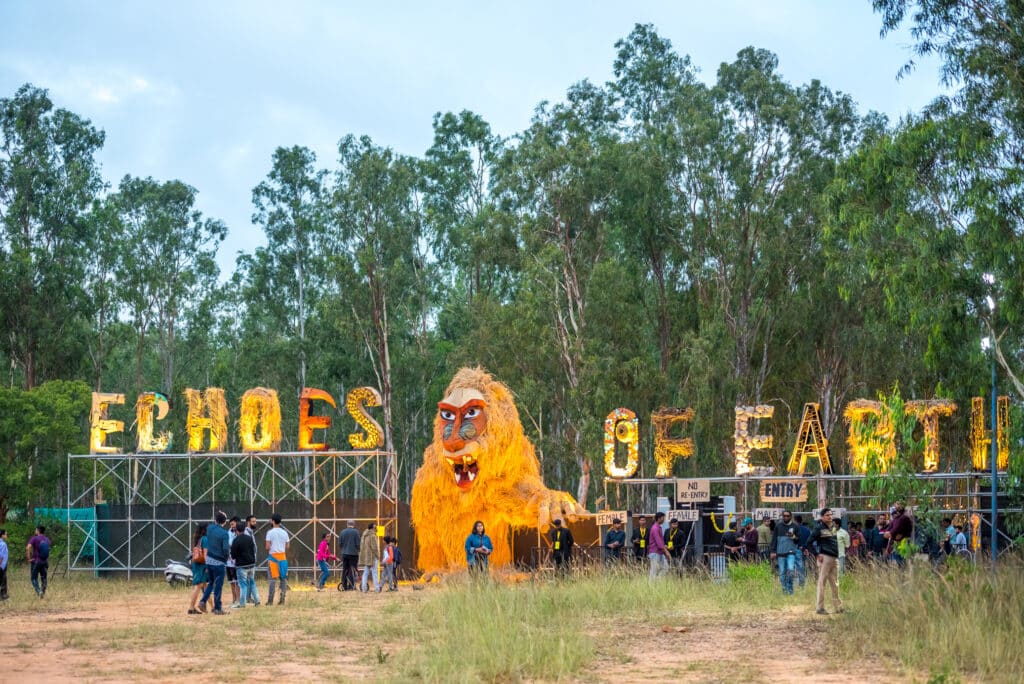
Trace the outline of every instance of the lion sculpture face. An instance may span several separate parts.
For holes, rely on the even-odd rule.
[[[511,551],[506,540],[508,529],[536,526],[536,511],[528,515],[524,491],[543,487],[533,446],[526,437],[510,390],[481,369],[463,368],[454,377],[437,406],[432,442],[425,450],[423,463],[417,473],[412,492],[411,511],[419,548],[419,566],[426,571],[465,565],[464,542],[475,520],[483,520],[495,546],[491,562],[498,565],[511,561]]]

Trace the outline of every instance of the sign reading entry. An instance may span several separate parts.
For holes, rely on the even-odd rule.
[[[806,502],[808,497],[806,481],[800,480],[766,480],[761,483],[761,492],[760,497],[763,502]]]

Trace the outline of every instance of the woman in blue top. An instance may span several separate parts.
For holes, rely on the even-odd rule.
[[[489,537],[485,533],[484,522],[476,521],[473,526],[473,530],[466,540],[465,547],[468,567],[471,573],[479,573],[484,574],[488,572],[488,557],[493,551],[493,546]]]

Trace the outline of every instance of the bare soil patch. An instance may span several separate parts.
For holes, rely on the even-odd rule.
[[[419,604],[451,589],[434,584],[419,592],[406,585],[394,593],[337,592],[332,586],[320,593],[309,586],[296,586],[283,606],[248,607],[223,616],[187,615],[188,590],[168,588],[158,581],[55,580],[47,597],[38,601],[16,573],[12,580],[15,598],[0,607],[0,651],[6,655],[0,682],[43,681],[130,682],[321,681],[402,679],[399,664],[420,646],[407,634],[431,629],[432,625],[407,625],[417,619]],[[643,682],[663,680],[703,682],[896,682],[913,678],[895,668],[889,669],[874,660],[836,662],[828,645],[830,617],[815,616],[811,607],[792,606],[762,615],[692,612],[673,624],[645,624],[627,615],[577,625],[592,637],[599,653],[577,680],[591,682]],[[515,625],[509,625],[509,636],[514,639]],[[266,599],[266,586],[261,584],[261,597]],[[779,650],[787,642],[793,648]]]

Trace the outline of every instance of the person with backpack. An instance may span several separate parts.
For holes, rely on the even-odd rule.
[[[385,544],[382,554],[382,565],[384,569],[384,575],[382,583],[388,587],[388,591],[396,591],[395,566],[395,549],[393,537],[385,536],[383,540]],[[377,587],[377,592],[381,592],[381,587]]]
[[[28,542],[26,549],[27,560],[31,563],[30,576],[32,585],[38,597],[42,600],[47,589],[48,575],[48,565],[51,542],[45,534],[45,526],[41,525],[35,527],[36,533]]]
[[[392,590],[397,591],[399,573],[402,560],[402,553],[398,544],[397,537],[392,537],[392,544],[394,563],[394,570],[392,578]]]

